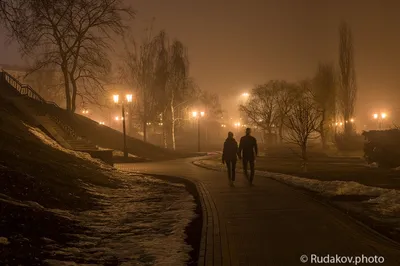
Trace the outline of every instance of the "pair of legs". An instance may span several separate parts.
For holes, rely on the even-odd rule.
[[[254,159],[251,159],[243,158],[242,163],[243,161],[243,170],[246,177],[247,178],[248,178],[251,184],[252,180],[253,181],[255,173],[255,166]],[[248,166],[249,163],[250,165],[250,179],[249,179],[248,170],[247,172]]]
[[[229,181],[235,181],[235,176],[236,164],[236,160],[232,161],[226,161],[227,168],[228,172],[228,175]]]

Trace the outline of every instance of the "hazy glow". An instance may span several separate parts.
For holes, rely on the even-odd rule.
[[[245,97],[249,97],[250,94],[246,92],[241,94],[243,95],[241,96]]]
[[[373,115],[374,119],[377,119],[378,118],[378,114],[376,113]]]
[[[197,117],[197,112],[195,110],[193,113],[192,111],[192,116],[195,117]]]
[[[203,117],[205,114],[205,112],[200,112],[201,116]]]
[[[113,99],[114,103],[118,103],[119,101],[119,95],[113,95]]]
[[[353,123],[354,121],[353,117],[351,120],[350,118],[350,122]]]
[[[132,94],[127,94],[126,97],[126,99],[128,103],[132,102],[132,98],[133,98]]]
[[[386,113],[382,113],[381,116],[383,119],[387,117],[387,114]]]

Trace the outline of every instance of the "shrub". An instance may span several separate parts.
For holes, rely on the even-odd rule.
[[[345,134],[341,133],[335,135],[335,139],[334,140],[336,147],[339,151],[360,151],[362,150],[364,146],[365,140],[363,136],[358,134],[347,135]]]
[[[379,167],[392,168],[400,166],[400,129],[391,129],[389,130],[383,130],[379,131],[375,130],[371,131],[363,132],[363,134],[367,140],[364,146],[364,156],[368,163],[377,163]]]

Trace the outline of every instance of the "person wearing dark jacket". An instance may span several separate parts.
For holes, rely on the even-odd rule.
[[[251,129],[247,127],[246,131],[246,135],[242,137],[241,136],[238,152],[238,157],[242,160],[244,173],[247,179],[249,180],[250,184],[252,184],[254,178],[255,170],[255,158],[258,154],[258,150],[256,138],[254,138],[251,134]],[[250,164],[250,179],[248,175],[247,168],[248,164]]]
[[[228,134],[228,138],[225,140],[223,150],[222,159],[222,163],[224,164],[226,163],[227,168],[228,172],[228,176],[229,182],[231,186],[233,185],[233,181],[235,181],[235,172],[237,159],[238,145],[237,141],[233,138],[233,134],[234,133],[230,132]]]

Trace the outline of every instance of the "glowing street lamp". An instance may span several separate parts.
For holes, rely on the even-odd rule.
[[[384,112],[383,112],[379,114],[377,113],[376,112],[373,116],[373,118],[377,120],[378,124],[378,128],[381,129],[382,129],[382,124],[383,120],[387,118],[387,114]]]
[[[198,126],[197,125],[198,131],[198,152],[202,151],[201,150],[200,135],[200,118],[205,116],[205,112],[203,111],[200,112],[194,111],[192,113],[193,118],[197,118]]]
[[[125,116],[126,112],[125,111],[125,103],[131,103],[133,98],[132,94],[126,94],[125,96],[125,100],[123,100],[121,101],[122,109],[122,115],[121,119],[123,123],[123,134],[124,152],[124,158],[127,159],[128,157],[128,155],[126,143],[126,133]],[[118,104],[120,100],[120,98],[118,94],[114,94],[116,95],[113,95],[113,100],[115,104]],[[119,117],[114,118],[118,121],[119,119]]]
[[[246,92],[244,93],[242,93],[242,97],[245,97],[246,98],[250,96],[250,94]]]

